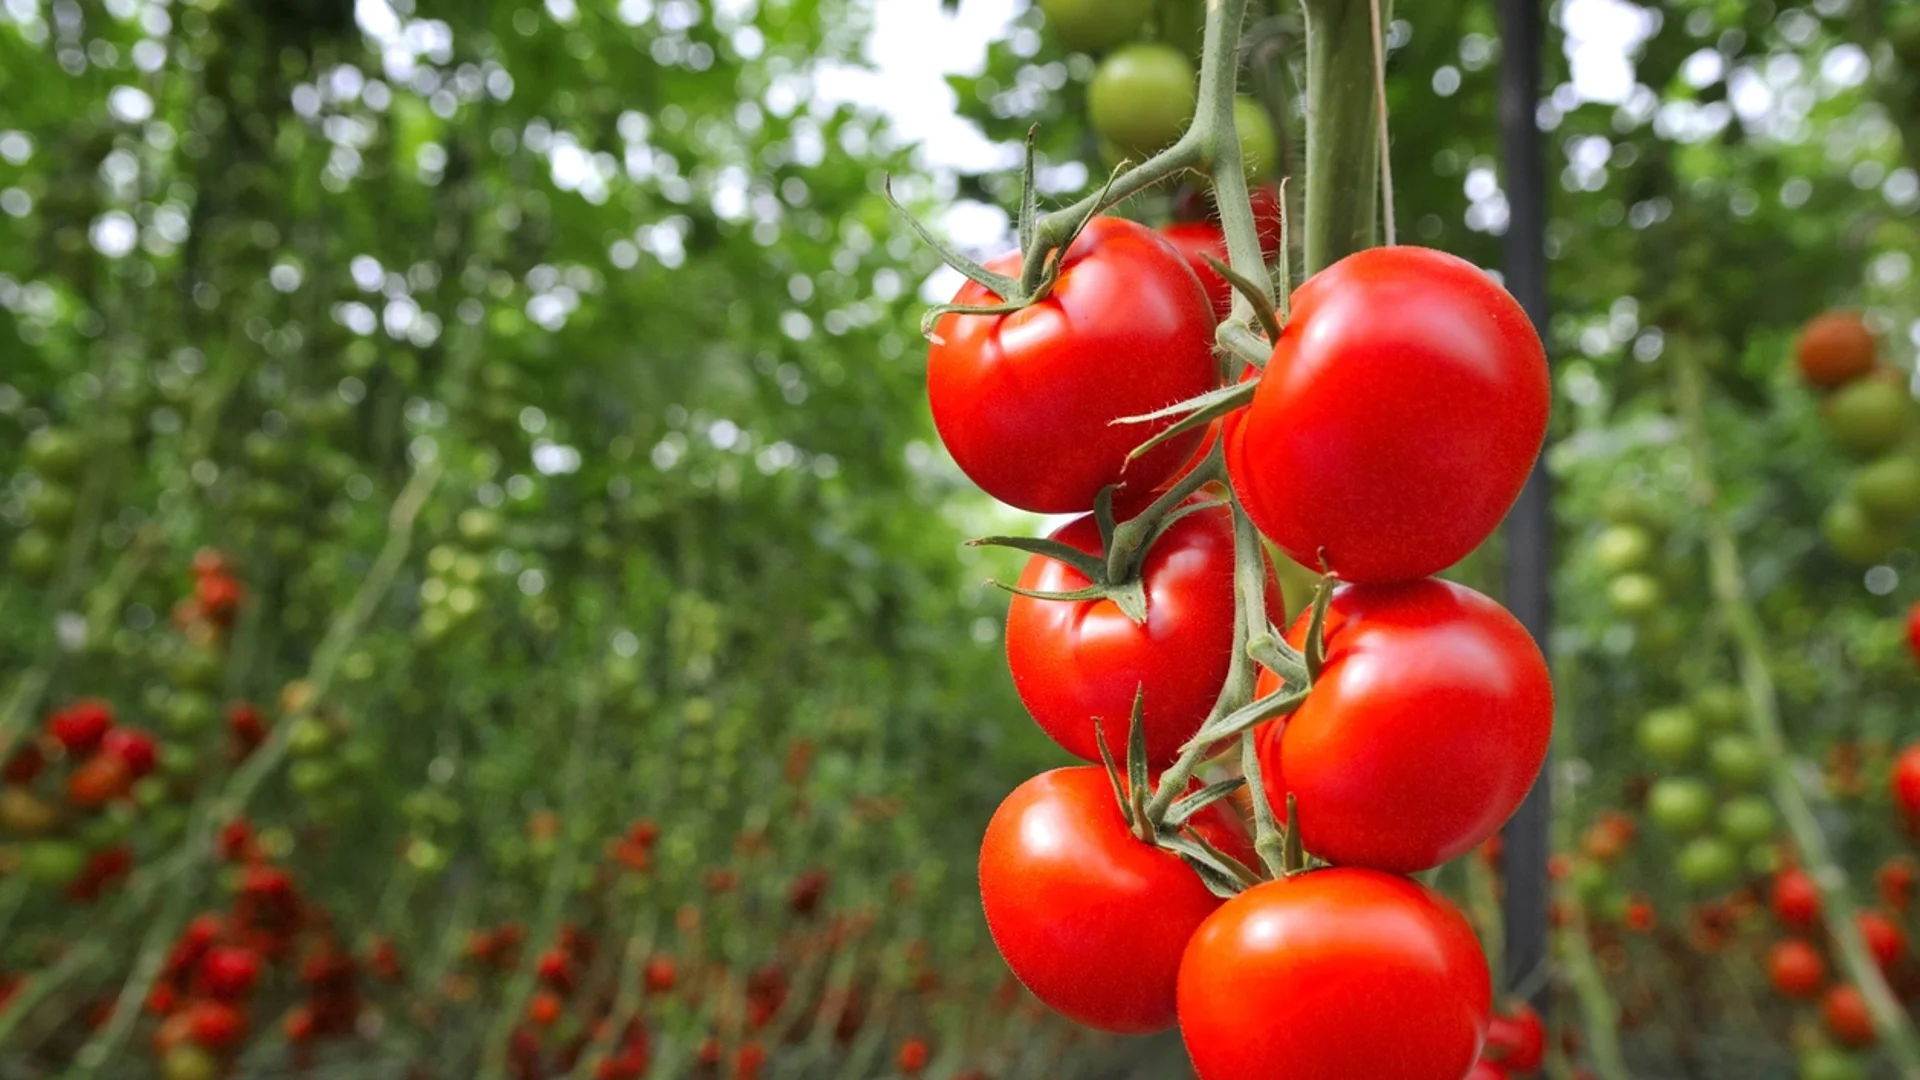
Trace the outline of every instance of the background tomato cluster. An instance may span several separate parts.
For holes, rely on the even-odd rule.
[[[504,4],[23,0],[0,7],[0,734],[0,1076],[327,1076],[1179,1076],[1179,1045],[1095,1038],[1040,1010],[991,954],[972,861],[993,806],[1020,780],[1062,762],[1003,674],[1004,598],[980,583],[1021,564],[962,539],[1040,527],[988,504],[942,453],[925,406],[921,287],[936,267],[885,205],[882,173],[914,208],[1012,206],[1016,170],[929,172],[868,113],[814,100],[815,78],[862,53],[871,6],[830,0]],[[1791,769],[1874,929],[1868,940],[1912,1005],[1911,825],[1893,779],[1920,692],[1904,633],[1920,557],[1906,522],[1821,523],[1837,503],[1901,505],[1912,365],[1920,156],[1920,18],[1912,4],[1568,3],[1553,22],[1541,119],[1551,171],[1556,505],[1557,894],[1550,1075],[1839,1079],[1896,1073],[1866,1040],[1823,931],[1795,903],[1798,861],[1741,727],[1741,664],[1761,663],[1778,689]],[[1506,211],[1494,131],[1497,40],[1483,0],[1436,0],[1395,14],[1388,72],[1402,237],[1496,266]],[[1148,44],[1190,55],[1195,4],[1080,5],[1078,35],[1018,2],[982,73],[954,78],[957,109],[1010,153],[1034,123],[1050,199],[1087,192],[1111,161],[1095,127],[1166,124],[1113,84],[1168,76],[1165,49],[1101,80],[1099,57]],[[1858,310],[1877,348],[1871,461],[1793,362],[1802,324],[1826,309]],[[1276,174],[1297,173],[1298,23],[1271,4],[1248,36]],[[1756,653],[1709,590],[1707,544],[1730,534],[1763,636]],[[1440,870],[1497,958],[1497,850]],[[1582,44],[1626,39],[1633,74],[1617,95],[1586,101],[1572,86]],[[1497,542],[1448,575],[1497,595]],[[1699,504],[1705,448],[1720,497]]]

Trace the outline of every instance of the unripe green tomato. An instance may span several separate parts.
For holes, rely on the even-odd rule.
[[[198,773],[200,769],[199,756],[193,749],[178,742],[167,742],[160,746],[157,756],[160,771],[167,776],[179,777],[190,776]]]
[[[483,560],[476,555],[468,553],[457,556],[452,569],[452,578],[459,583],[470,585],[478,584],[485,577],[485,565]]]
[[[1700,725],[1689,709],[1683,706],[1669,706],[1650,711],[1641,720],[1636,730],[1636,741],[1643,752],[1663,764],[1675,766],[1685,764],[1694,757],[1700,743]]]
[[[29,528],[17,535],[9,557],[9,564],[13,571],[29,582],[38,583],[49,579],[58,565],[60,554],[60,541],[43,529]]]
[[[225,658],[212,648],[188,644],[176,650],[169,659],[168,666],[169,680],[173,686],[180,688],[207,690],[220,686],[225,667]]]
[[[39,840],[27,844],[21,849],[19,868],[29,882],[44,886],[65,887],[81,874],[88,858],[87,849],[78,843],[68,840]]]
[[[422,637],[430,641],[436,641],[444,637],[451,629],[455,621],[453,616],[442,607],[431,607],[421,612],[419,623],[419,631]]]
[[[1571,873],[1570,883],[1575,893],[1586,903],[1591,904],[1612,888],[1613,878],[1607,866],[1594,860],[1582,860],[1576,864]]]
[[[1681,849],[1676,860],[1676,868],[1683,883],[1695,889],[1707,889],[1726,884],[1740,872],[1740,857],[1733,847],[1719,837],[1703,836],[1690,840]]]
[[[291,440],[274,437],[263,431],[256,430],[247,434],[243,439],[242,451],[249,464],[258,472],[264,475],[278,475],[284,473],[293,462],[295,453]]]
[[[342,766],[351,771],[369,771],[379,764],[381,757],[380,749],[365,738],[347,740],[339,755]]]
[[[1141,37],[1155,0],[1040,0],[1039,5],[1045,17],[1045,26],[1067,49],[1083,52],[1101,53]]]
[[[1828,398],[1822,410],[1829,437],[1843,451],[1860,458],[1873,457],[1891,450],[1905,433],[1912,399],[1905,387],[1885,378],[1868,376],[1847,384]]]
[[[1234,104],[1234,120],[1240,142],[1243,170],[1249,179],[1256,182],[1270,177],[1277,167],[1279,151],[1278,138],[1271,119],[1265,107],[1256,99],[1244,95],[1236,97]]]
[[[1805,1052],[1799,1057],[1797,1073],[1798,1080],[1866,1080],[1867,1074],[1864,1067],[1855,1056],[1843,1050],[1830,1047],[1816,1047]]]
[[[1738,687],[1726,684],[1710,684],[1697,691],[1691,703],[1694,712],[1707,726],[1715,728],[1727,728],[1739,725],[1746,714],[1747,702],[1744,692]]]
[[[503,529],[503,518],[497,510],[481,507],[469,507],[460,513],[457,520],[457,528],[464,539],[478,546],[485,546],[498,539]]]
[[[161,1062],[161,1080],[216,1080],[222,1070],[219,1061],[206,1050],[195,1044],[185,1042],[170,1047]]]
[[[88,850],[98,850],[112,846],[127,836],[134,824],[137,813],[134,807],[122,801],[116,800],[85,821],[79,831],[79,840]]]
[[[1731,733],[1717,736],[1709,744],[1708,753],[1710,769],[1717,780],[1726,785],[1736,788],[1750,788],[1758,785],[1766,778],[1767,764],[1765,753],[1756,739],[1743,734]]]
[[[323,753],[331,746],[334,736],[332,730],[325,722],[314,716],[308,715],[295,721],[288,733],[288,752],[297,757],[312,757]]]
[[[1850,498],[1879,523],[1895,524],[1907,521],[1920,512],[1920,461],[1904,453],[1882,458],[1863,466],[1850,481],[1848,492]]]
[[[1650,532],[1639,525],[1628,523],[1609,526],[1598,535],[1593,543],[1592,558],[1599,568],[1611,574],[1619,574],[1644,568],[1651,559],[1655,543]]]
[[[1693,777],[1672,776],[1659,778],[1650,788],[1646,800],[1646,813],[1656,826],[1670,833],[1683,834],[1698,832],[1708,825],[1714,812],[1715,805],[1713,792],[1707,784]]]
[[[183,688],[168,695],[161,710],[162,724],[169,734],[180,736],[192,736],[208,730],[219,718],[219,706],[210,694],[197,690]]]
[[[1616,576],[1609,584],[1608,591],[1609,603],[1615,614],[1627,618],[1638,618],[1649,614],[1661,606],[1664,601],[1664,589],[1657,579],[1643,572],[1630,572]]]
[[[26,464],[44,477],[71,479],[78,475],[84,462],[86,452],[84,440],[77,434],[67,429],[45,427],[31,433],[24,447]]]
[[[1092,125],[1099,137],[1122,154],[1139,161],[1176,141],[1194,116],[1197,90],[1193,65],[1185,56],[1168,46],[1152,44],[1132,44],[1116,52],[1101,63],[1089,88],[1089,108]]]
[[[305,797],[312,797],[334,785],[338,776],[338,770],[332,761],[320,758],[304,758],[291,763],[288,768],[288,780],[294,790]]]
[[[1902,540],[1902,530],[1876,522],[1867,511],[1851,499],[1844,497],[1831,505],[1822,517],[1821,530],[1829,546],[1844,560],[1860,565],[1872,565],[1884,559]]]
[[[1604,519],[1614,524],[1631,524],[1645,526],[1651,524],[1655,516],[1655,508],[1652,500],[1634,488],[1626,487],[1615,487],[1607,490],[1602,497],[1601,513]]]
[[[1770,801],[1758,795],[1747,795],[1730,799],[1719,808],[1718,821],[1720,832],[1730,842],[1744,847],[1757,844],[1772,837],[1776,831],[1778,820]]]
[[[73,489],[64,483],[52,482],[42,482],[34,493],[23,500],[35,526],[53,533],[62,533],[72,520],[78,502]]]
[[[132,784],[131,795],[134,805],[143,810],[150,810],[162,803],[166,798],[168,789],[165,780],[156,775],[148,775]]]
[[[1784,866],[1778,845],[1769,842],[1759,844],[1748,850],[1746,861],[1748,870],[1755,875],[1770,876],[1778,872]]]

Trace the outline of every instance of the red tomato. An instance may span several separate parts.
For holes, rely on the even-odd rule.
[[[55,712],[47,720],[47,731],[70,753],[76,755],[92,754],[114,723],[112,707],[100,699],[81,699]]]
[[[1822,907],[1822,901],[1817,886],[1806,873],[1797,868],[1787,868],[1776,875],[1772,885],[1770,905],[1775,916],[1784,926],[1801,931],[1811,930],[1819,920]]]
[[[1907,950],[1907,937],[1903,929],[1893,920],[1878,912],[1866,911],[1858,914],[1856,924],[1860,933],[1877,964],[1884,973],[1891,974],[1903,963]]]
[[[1906,913],[1912,907],[1917,883],[1920,883],[1920,873],[1912,859],[1905,856],[1895,856],[1882,865],[1876,875],[1878,890],[1884,904],[1894,912]]]
[[[1909,612],[1907,622],[1907,639],[1910,650],[1916,660],[1920,662],[1920,602],[1916,602]]]
[[[1178,250],[1205,289],[1217,319],[1225,320],[1230,312],[1234,297],[1234,287],[1207,262],[1208,255],[1227,263],[1229,256],[1224,232],[1218,224],[1208,221],[1171,223],[1160,230],[1160,235]]]
[[[987,922],[995,944],[1016,976],[1044,1003],[1083,1025],[1115,1033],[1138,1034],[1162,1030],[1175,1023],[1175,988],[1183,951],[1196,927],[1222,903],[1178,857],[1138,840],[1128,831],[1105,772],[1096,766],[1057,769],[1030,779],[1005,799],[988,825],[981,850],[980,885]],[[1196,825],[1211,841],[1247,863],[1253,858],[1243,833],[1216,806],[1196,817]]]
[[[188,1038],[193,1042],[208,1049],[221,1050],[236,1046],[246,1033],[247,1025],[245,1015],[230,1005],[216,1001],[196,1001],[186,1007]]]
[[[1877,347],[1874,337],[1857,312],[1831,311],[1814,317],[1806,323],[1796,344],[1796,361],[1803,379],[1819,389],[1836,387],[1868,373],[1875,366]]]
[[[924,1038],[914,1037],[902,1044],[897,1054],[896,1061],[899,1071],[908,1076],[917,1075],[925,1069],[930,1057],[930,1050],[927,1042]]]
[[[102,753],[120,758],[133,778],[137,779],[151,773],[155,767],[157,758],[156,742],[151,735],[136,728],[121,727],[110,730],[103,736],[100,746]]]
[[[259,955],[250,949],[238,946],[217,945],[210,948],[200,963],[200,979],[202,987],[211,996],[224,999],[238,998],[249,993],[259,978],[261,967]]]
[[[1811,999],[1818,996],[1826,981],[1826,963],[1817,949],[1803,940],[1789,939],[1775,944],[1769,951],[1766,962],[1770,982],[1776,991],[1786,997],[1798,999]]]
[[[133,777],[126,761],[117,756],[102,754],[88,759],[72,772],[68,781],[68,799],[72,805],[85,808],[99,807],[126,794],[131,786]]]
[[[1822,1016],[1826,1026],[1837,1040],[1850,1047],[1859,1048],[1873,1045],[1878,1039],[1863,994],[1852,985],[1836,985],[1828,991],[1822,1003]]]
[[[1906,748],[1898,755],[1893,768],[1891,783],[1893,796],[1897,805],[1910,821],[1920,820],[1920,742]]]
[[[542,1027],[550,1026],[559,1020],[563,1012],[563,1003],[557,995],[549,990],[542,989],[533,996],[529,1003],[527,1016],[530,1021]]]
[[[1489,1061],[1483,1059],[1475,1063],[1473,1069],[1466,1075],[1465,1080],[1511,1080],[1511,1074]]]
[[[1371,870],[1335,868],[1263,883],[1228,901],[1194,933],[1179,972],[1179,1018],[1183,1037],[1200,1080],[1458,1080],[1474,1066],[1490,1018],[1491,986],[1486,960],[1467,920],[1444,898],[1412,880]]]
[[[1512,1003],[1511,1012],[1496,1013],[1491,1019],[1486,1039],[1485,1058],[1496,1062],[1503,1068],[1519,1074],[1529,1073],[1540,1068],[1545,1056],[1546,1033],[1544,1023],[1535,1009],[1523,1000]]]
[[[1545,660],[1518,621],[1492,600],[1459,584],[1429,579],[1402,584],[1341,587],[1332,598],[1326,624],[1326,662],[1309,698],[1289,719],[1260,733],[1261,766],[1269,800],[1283,814],[1289,792],[1296,798],[1305,849],[1334,863],[1413,873],[1462,855],[1495,834],[1524,798],[1544,761],[1552,729],[1552,690]],[[1302,612],[1287,636],[1297,647],[1304,644],[1310,613]]]
[[[1516,499],[1542,446],[1551,394],[1542,345],[1520,306],[1482,271],[1461,259],[1427,249],[1401,246],[1366,250],[1338,262],[1305,283],[1294,295],[1291,316],[1234,437],[1242,445],[1227,452],[1232,484],[1256,525],[1299,563],[1318,568],[1323,554],[1330,571],[1353,583],[1421,578],[1456,563],[1489,536]]]
[[[1053,601],[1015,595],[1009,608],[1005,647],[1013,680],[1026,707],[1042,729],[1064,749],[1092,763],[1100,760],[1094,720],[1099,719],[1116,762],[1125,762],[1129,720],[1137,689],[1144,689],[1143,716],[1149,761],[1156,770],[1171,763],[1211,710],[1229,668],[1234,632],[1234,547],[1231,511],[1222,504],[1188,514],[1170,527],[1149,549],[1141,570],[1147,597],[1147,621],[1137,626],[1111,600]],[[1022,588],[1054,592],[1079,590],[1090,584],[1081,573],[1057,560],[1032,556],[1018,581]],[[1087,553],[1100,553],[1097,525],[1090,514],[1067,524],[1052,537]],[[1279,589],[1269,567],[1268,600],[1270,618],[1283,619]]]
[[[1144,226],[1112,217],[1092,221],[1068,252],[1058,281],[1046,299],[1014,314],[989,316],[944,315],[935,326],[941,340],[930,349],[927,382],[934,420],[944,443],[964,472],[989,494],[1011,505],[1042,513],[1086,513],[1102,489],[1123,480],[1135,488],[1150,489],[1186,460],[1200,437],[1197,431],[1170,441],[1129,465],[1126,454],[1173,421],[1115,426],[1110,421],[1159,409],[1205,393],[1218,382],[1212,332],[1215,322],[1205,292],[1173,247]],[[987,306],[999,299],[971,281],[956,294],[955,303]],[[997,272],[1018,273],[1020,257],[1012,254],[991,264]]]

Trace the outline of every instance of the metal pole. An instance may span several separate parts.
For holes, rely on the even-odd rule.
[[[1504,281],[1544,338],[1547,331],[1546,184],[1543,143],[1535,115],[1541,97],[1544,0],[1497,0],[1502,52],[1499,88],[1499,116],[1510,218],[1504,242]],[[1547,986],[1540,974],[1549,957],[1549,890],[1546,867],[1549,851],[1549,774],[1544,770],[1531,793],[1505,828],[1502,863],[1505,888],[1502,902],[1507,990],[1532,988],[1536,1006],[1545,1007]],[[1551,618],[1551,541],[1550,478],[1538,463],[1506,523],[1506,603],[1546,652]]]

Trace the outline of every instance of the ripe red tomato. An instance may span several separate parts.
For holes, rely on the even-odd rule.
[[[1492,987],[1484,955],[1468,921],[1444,898],[1412,880],[1371,870],[1336,867],[1260,884],[1228,901],[1194,933],[1179,972],[1179,1018],[1183,1037],[1200,1080],[1460,1080],[1478,1058],[1489,1020]]]
[[[1784,926],[1803,931],[1811,930],[1819,921],[1822,902],[1817,886],[1805,872],[1797,868],[1787,868],[1777,874],[1772,885],[1770,905],[1775,916]]]
[[[1413,873],[1449,861],[1495,834],[1523,800],[1545,759],[1552,728],[1552,691],[1546,663],[1524,628],[1498,604],[1463,585],[1431,579],[1400,584],[1341,587],[1331,599],[1325,631],[1326,662],[1309,698],[1291,717],[1261,733],[1261,766],[1269,800],[1283,814],[1288,792],[1297,797],[1302,839],[1307,850],[1334,863]],[[1303,646],[1310,615],[1302,612],[1287,637]]]
[[[47,721],[47,730],[71,755],[90,755],[99,745],[113,724],[114,718],[111,706],[106,702],[96,699],[81,699],[53,713]]]
[[[1917,602],[1909,612],[1907,622],[1907,639],[1910,650],[1917,662],[1920,662],[1920,602]]]
[[[1053,601],[1015,595],[1009,609],[1005,647],[1014,683],[1031,715],[1046,733],[1069,752],[1094,763],[1100,760],[1094,720],[1099,719],[1116,762],[1125,762],[1129,720],[1137,689],[1143,689],[1143,717],[1149,762],[1156,770],[1172,762],[1212,708],[1230,665],[1235,620],[1233,527],[1230,509],[1221,504],[1191,513],[1174,523],[1150,548],[1141,567],[1147,602],[1147,622],[1136,625],[1111,600]],[[1086,588],[1088,579],[1064,563],[1036,554],[1018,579],[1022,588],[1054,592]],[[1052,537],[1087,553],[1100,553],[1097,525],[1090,514],[1067,524]],[[1269,617],[1284,619],[1278,587],[1269,568]]]
[[[1044,773],[1019,786],[1000,806],[987,827],[981,850],[980,887],[987,921],[994,942],[1016,976],[1044,1003],[1083,1025],[1115,1033],[1142,1034],[1165,1029],[1175,1023],[1175,989],[1183,951],[1197,926],[1222,903],[1177,856],[1146,844],[1130,834],[1103,769],[1073,766]],[[1253,857],[1243,831],[1216,806],[1195,817],[1196,826],[1209,840],[1248,863]]]
[[[68,801],[76,807],[94,808],[125,795],[131,787],[133,777],[126,761],[116,755],[100,754],[88,759],[72,772],[68,780]]]
[[[1484,1053],[1486,1058],[1515,1073],[1526,1074],[1540,1068],[1545,1056],[1546,1034],[1545,1025],[1537,1011],[1523,1000],[1511,1003],[1509,1012],[1496,1013],[1490,1020]]]
[[[1897,805],[1909,821],[1920,821],[1920,742],[1904,749],[1897,757],[1892,771],[1891,784],[1893,797]]]
[[[249,993],[257,981],[261,971],[260,957],[253,950],[239,946],[217,945],[210,948],[200,963],[200,983],[206,993],[215,998],[228,999],[241,997]]]
[[[1872,911],[1863,911],[1858,914],[1856,924],[1861,935],[1880,969],[1891,976],[1903,962],[1907,952],[1907,937],[1905,931],[1895,921],[1880,913]]]
[[[1291,315],[1234,437],[1242,445],[1227,452],[1232,485],[1259,529],[1305,567],[1326,567],[1348,582],[1381,582],[1423,578],[1460,560],[1490,535],[1517,497],[1542,446],[1551,394],[1542,345],[1518,303],[1479,269],[1451,255],[1402,245],[1358,252],[1314,276],[1294,294]]]
[[[940,341],[929,350],[927,390],[940,437],[964,472],[989,494],[1019,508],[1045,513],[1086,513],[1102,488],[1121,481],[1148,490],[1186,460],[1199,439],[1198,431],[1172,440],[1128,465],[1126,454],[1171,423],[1114,425],[1111,420],[1153,411],[1202,394],[1218,382],[1212,332],[1215,322],[1205,292],[1174,248],[1144,226],[1114,217],[1094,220],[1066,253],[1058,281],[1046,299],[1014,314],[991,316],[946,314],[935,324]],[[987,289],[969,281],[955,297],[956,304],[983,305],[999,302]],[[1017,253],[995,261],[991,269],[1010,274],[1020,271]]]
[[[136,728],[120,727],[108,731],[100,742],[101,753],[119,758],[126,766],[131,776],[136,779],[149,775],[156,766],[157,750],[154,738],[149,734]]]
[[[1812,386],[1826,388],[1838,386],[1865,374],[1875,366],[1877,346],[1873,336],[1857,312],[1833,311],[1816,316],[1805,324],[1796,346],[1796,360],[1803,379]]]
[[[1882,865],[1876,874],[1876,883],[1883,903],[1892,911],[1905,914],[1912,906],[1917,884],[1920,884],[1920,870],[1911,858],[1904,856],[1895,856]]]
[[[1465,1080],[1511,1080],[1511,1076],[1507,1071],[1487,1060],[1483,1059],[1475,1063],[1472,1070],[1466,1075]]]
[[[1786,997],[1797,999],[1811,999],[1818,996],[1826,983],[1827,965],[1818,950],[1804,940],[1790,939],[1776,943],[1769,951],[1766,962],[1770,982],[1776,991]]]
[[[1863,994],[1853,985],[1836,985],[1828,991],[1822,1003],[1822,1017],[1830,1033],[1843,1044],[1856,1048],[1870,1046],[1878,1040]]]
[[[196,1001],[186,1007],[188,1037],[192,1042],[209,1049],[224,1050],[237,1045],[246,1034],[247,1024],[245,1016],[231,1005],[216,1001]]]
[[[1229,261],[1228,248],[1223,230],[1218,224],[1208,221],[1175,222],[1162,228],[1159,233],[1180,253],[1205,289],[1217,319],[1225,320],[1230,312],[1234,296],[1234,287],[1207,262],[1209,255],[1223,262]]]

